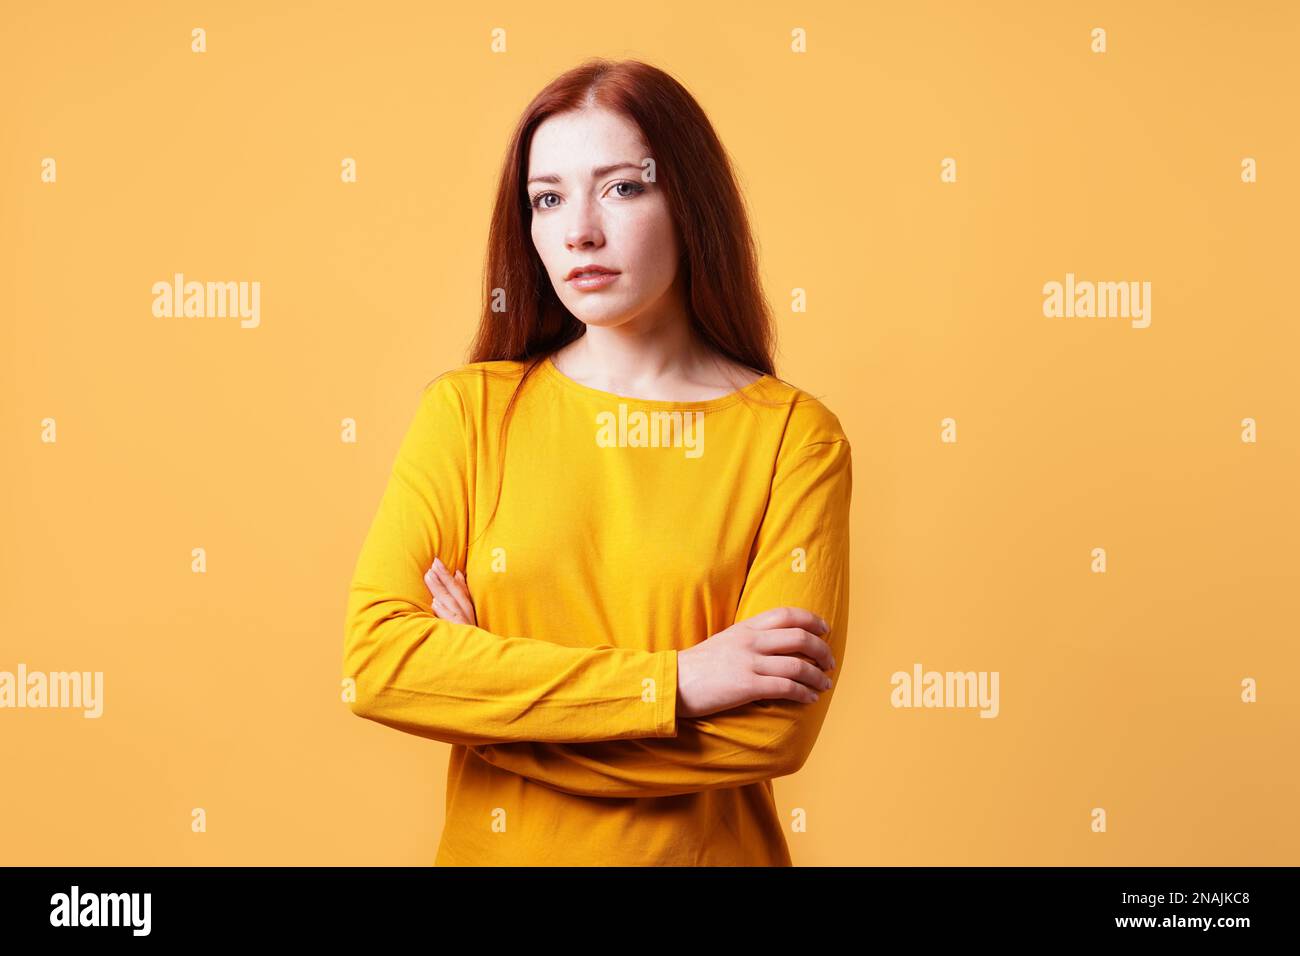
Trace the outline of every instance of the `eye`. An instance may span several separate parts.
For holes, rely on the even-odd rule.
[[[642,184],[631,181],[623,180],[612,185],[616,189],[621,186],[631,187],[633,191],[629,194],[622,194],[621,198],[630,198],[644,192],[646,187]]]
[[[611,185],[611,189],[616,190],[620,187],[628,187],[631,191],[618,194],[618,198],[628,199],[645,192],[646,187],[642,184],[633,181],[623,180]],[[544,202],[545,197],[552,196],[559,198],[557,193],[550,191],[544,191],[532,197],[529,204],[532,209],[548,209],[555,208],[556,204],[551,204]]]

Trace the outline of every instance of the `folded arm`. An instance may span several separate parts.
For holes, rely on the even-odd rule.
[[[453,376],[448,373],[427,387],[399,450],[385,490],[361,550],[348,592],[343,660],[344,676],[355,679],[354,714],[408,733],[455,744],[484,745],[522,741],[584,742],[671,736],[676,730],[676,651],[651,652],[612,646],[571,647],[524,636],[499,636],[476,626],[439,620],[430,609],[423,577],[435,554],[455,566],[462,563],[467,549],[468,480],[475,436]]]
[[[589,796],[620,797],[658,797],[747,784],[790,774],[801,768],[810,754],[828,710],[833,688],[812,703],[783,700],[762,700],[705,717],[678,719],[676,736],[574,744],[535,741],[473,747],[475,753],[492,764],[562,791]],[[849,509],[851,494],[851,452],[846,438],[808,443],[778,470],[734,621],[744,620],[776,606],[804,607],[823,617],[831,627],[826,636],[838,666],[835,685],[843,668],[849,609]]]

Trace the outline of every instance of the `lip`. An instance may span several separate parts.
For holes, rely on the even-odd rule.
[[[589,267],[589,273],[584,275],[576,275],[577,269],[568,280],[568,284],[574,289],[583,292],[594,292],[609,286],[617,280],[621,273],[611,270],[605,270],[599,267]]]
[[[566,276],[566,280],[572,280],[582,272],[596,272],[617,275],[619,270],[614,270],[595,263],[585,265],[576,267],[569,272]]]

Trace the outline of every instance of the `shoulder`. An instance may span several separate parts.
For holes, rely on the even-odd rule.
[[[771,380],[769,393],[787,406],[773,473],[773,492],[814,514],[824,509],[838,520],[847,514],[852,493],[852,453],[850,443],[838,417],[822,398],[789,383]]]
[[[443,371],[424,386],[423,393],[426,400],[458,403],[467,411],[481,410],[496,404],[497,399],[503,397],[506,401],[518,384],[526,367],[526,363],[512,360],[495,360],[466,364]]]
[[[471,363],[445,370],[436,376],[424,386],[426,392],[437,387],[443,390],[462,388],[468,385],[494,383],[518,383],[527,363],[511,360],[494,360]]]
[[[800,455],[819,446],[842,444],[845,452],[849,450],[848,438],[838,417],[821,398],[791,383],[774,378],[769,380],[764,390],[764,397],[777,400],[785,411],[785,424],[782,448],[782,456]]]

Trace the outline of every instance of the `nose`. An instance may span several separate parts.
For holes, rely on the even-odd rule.
[[[603,232],[601,226],[599,204],[589,199],[575,201],[569,208],[572,212],[572,219],[567,225],[565,236],[566,247],[571,251],[598,247],[603,245]]]

